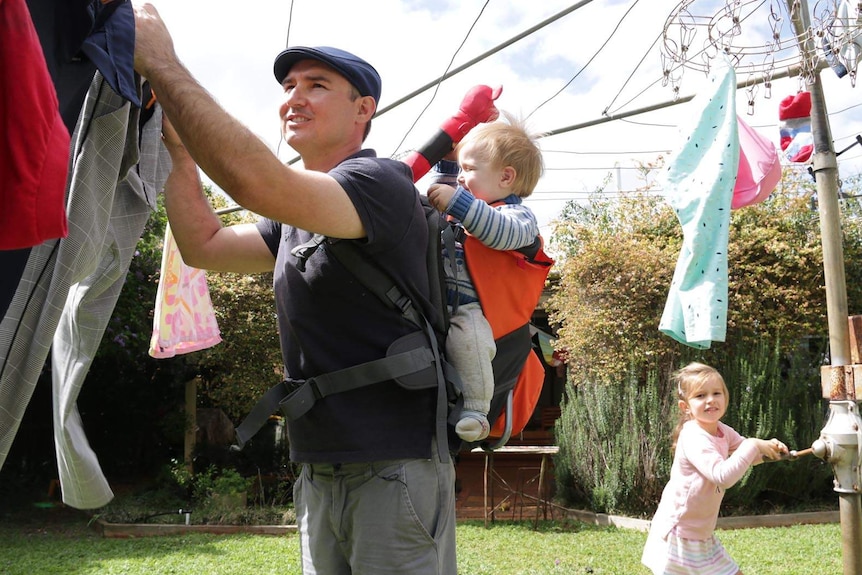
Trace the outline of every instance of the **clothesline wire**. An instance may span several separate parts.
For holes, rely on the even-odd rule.
[[[635,74],[642,65],[659,40],[662,36],[661,32],[649,47],[644,53],[637,65],[633,69],[609,104],[605,107],[604,112],[607,112],[620,96],[628,84],[633,78]],[[655,84],[654,82],[648,86],[647,89]],[[642,95],[645,90],[639,93],[638,96]]]
[[[291,44],[290,43],[290,35],[292,20],[292,16],[294,4],[294,0],[291,0],[289,8],[287,29],[286,38],[285,48],[289,48]]]
[[[246,210],[247,209],[240,205],[234,205],[236,206],[231,206],[215,210],[216,215],[224,215],[240,211]]]
[[[291,0],[289,8],[285,47],[286,48],[290,47],[290,36],[292,21],[292,17],[294,4],[294,0]],[[283,141],[283,137],[279,137],[277,146],[276,151],[277,157],[280,153],[281,145]],[[297,161],[298,157],[289,162],[289,163],[293,163]]]
[[[592,2],[594,0],[580,0],[580,1],[507,40],[463,64],[451,70],[444,75],[424,85],[376,112],[375,117],[379,116],[435,86],[439,83],[454,76],[541,29],[574,11]]]
[[[626,118],[688,102],[694,98],[695,94],[686,96],[621,113],[609,114],[597,119],[569,126],[546,132],[545,136],[548,137],[576,130]],[[799,63],[785,69],[771,74],[768,79],[774,80],[797,75],[802,67]],[[764,83],[768,78],[765,74],[753,79],[737,82],[737,90],[756,84]],[[827,65],[821,62],[818,68],[822,69]]]
[[[416,117],[411,125],[404,134],[401,140],[395,148],[393,152],[393,157],[397,156],[398,151],[401,147],[408,136],[415,127],[418,122],[434,101],[445,76],[451,68],[457,55],[461,50],[472,33],[479,20],[483,14],[490,1],[486,0],[461,42],[453,54],[443,74],[435,86],[434,91],[425,106]]]
[[[435,90],[432,102],[442,82],[553,22],[593,1],[591,0],[582,0],[501,44],[457,68],[450,69],[455,56],[461,49],[478,21],[478,16],[464,40],[456,51],[445,73],[438,78],[392,104],[378,111],[375,117],[415,97],[433,87]],[[595,121],[550,131],[545,133],[546,137],[609,121],[618,120],[634,124],[670,127],[665,125],[627,120],[626,117],[643,113],[672,105],[684,103],[693,97],[679,98],[671,102],[618,115],[608,115],[607,110],[616,100],[646,58],[660,36],[659,35],[646,52],[604,112],[605,117]],[[620,25],[639,0],[635,0],[618,23],[614,30],[602,46],[584,67],[566,85],[563,89],[534,109],[531,115],[561,92],[576,79],[616,33]],[[780,72],[769,77],[772,80],[798,73],[798,66],[789,66],[784,73]],[[402,145],[407,136],[430,105],[430,101],[413,123],[396,150]],[[292,20],[293,0],[292,0],[288,28],[288,38],[290,31],[290,21]],[[643,93],[645,89],[617,110],[629,104]],[[750,77],[743,85],[737,88],[753,85]],[[766,81],[766,76],[764,75],[754,83],[762,83]],[[478,15],[481,16],[488,3],[487,1]],[[844,109],[842,112],[855,107],[862,104],[858,104]],[[653,86],[660,80],[655,80],[646,89]],[[293,163],[299,160],[298,156],[288,163]],[[821,68],[826,66],[821,63]]]
[[[526,117],[527,120],[541,108],[565,91],[580,74],[584,72],[600,53],[601,53],[618,31],[623,22],[639,2],[639,0],[635,0],[625,12],[609,35],[602,44],[593,54],[590,58],[570,80],[554,94],[531,111]]]
[[[588,198],[596,193],[592,190],[537,190],[531,198],[531,202],[560,201],[575,201],[581,199]],[[239,205],[216,210],[216,214],[223,215],[245,210],[246,209]],[[605,190],[601,194],[617,196],[633,192],[630,190]],[[658,188],[650,188],[646,193],[659,194],[664,190]],[[856,177],[860,177],[860,174],[856,174],[843,178],[845,181]],[[594,168],[567,168],[575,171],[592,169]],[[861,196],[852,196],[844,195],[842,199],[856,198]],[[571,196],[562,198],[558,197],[547,197],[550,196],[563,196],[561,195]],[[798,166],[790,165],[791,168],[800,168],[803,166]],[[618,168],[606,168],[610,171]]]
[[[412,99],[420,94],[467,69],[526,37],[569,14],[593,2],[593,0],[581,0],[533,26],[463,64],[450,70],[442,76],[401,97],[392,103],[376,111],[374,119]],[[290,164],[298,162],[300,157],[296,156],[285,163]]]
[[[609,155],[632,154],[662,153],[666,153],[668,150],[642,150],[624,151],[626,150],[618,151],[585,151],[565,150],[543,149],[543,153],[556,153],[561,154],[584,155]]]

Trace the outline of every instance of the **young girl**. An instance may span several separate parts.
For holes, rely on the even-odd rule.
[[[680,419],[673,435],[674,457],[670,479],[663,492],[642,556],[642,562],[657,575],[695,574],[700,575],[742,575],[741,571],[714,534],[720,506],[725,490],[735,484],[751,466],[761,463],[765,458],[776,459],[789,452],[787,446],[777,439],[767,440],[743,437],[733,429],[720,421],[727,409],[728,391],[722,376],[712,367],[699,363],[692,363],[674,373],[679,401]]]

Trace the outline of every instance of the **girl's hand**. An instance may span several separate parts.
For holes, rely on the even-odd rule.
[[[756,445],[762,457],[760,461],[774,460],[778,460],[789,455],[789,450],[785,444],[776,438],[769,439],[771,440],[756,439]]]

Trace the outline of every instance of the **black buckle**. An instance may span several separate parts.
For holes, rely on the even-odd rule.
[[[307,412],[313,406],[315,402],[323,397],[315,381],[313,378],[300,382],[300,386],[292,391],[288,396],[279,403],[279,407],[287,419],[292,420],[296,420]],[[298,380],[287,380],[284,384],[296,384]]]
[[[309,241],[294,247],[291,251],[291,254],[297,258],[296,268],[300,271],[305,272],[307,260],[319,247],[326,239],[326,236],[319,234],[315,234]]]

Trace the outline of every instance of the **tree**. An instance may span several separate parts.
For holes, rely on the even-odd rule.
[[[558,347],[566,349],[575,372],[624,370],[633,358],[650,363],[660,357],[673,363],[678,346],[657,330],[682,240],[681,229],[672,209],[658,196],[646,189],[614,199],[598,191],[588,205],[569,204],[554,230],[554,246],[561,251],[560,286],[548,303],[552,321],[559,325]],[[826,326],[826,309],[819,224],[813,184],[786,172],[782,182],[766,202],[732,212],[728,245],[729,287],[727,341],[740,340],[750,342],[780,334],[790,347],[801,337],[824,337]],[[862,277],[862,262],[859,257],[862,243],[862,216],[857,198],[845,199],[843,223],[848,300],[862,306],[862,285],[853,279]],[[845,181],[845,187],[859,183]]]

